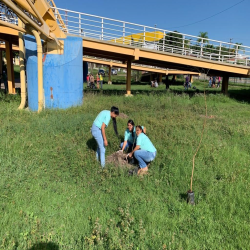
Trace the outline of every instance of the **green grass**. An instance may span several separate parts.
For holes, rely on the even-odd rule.
[[[204,98],[202,94],[196,94],[191,98],[186,94],[178,95],[170,92],[147,95],[138,94],[130,98],[114,95],[110,96],[89,92],[84,95],[84,106],[64,110],[44,111],[39,114],[27,111],[17,111],[21,97],[1,94],[0,117],[1,123],[0,160],[1,164],[0,193],[0,249],[145,249],[248,249],[250,242],[250,218],[248,214],[250,203],[249,195],[250,189],[249,181],[250,175],[249,165],[250,143],[249,103],[240,102],[218,94],[207,96],[208,114],[214,119],[208,119],[202,144],[196,159],[193,188],[195,193],[196,206],[191,206],[186,203],[186,192],[189,188],[192,165],[192,157],[198,145],[204,120]],[[104,109],[108,109],[113,105],[119,106],[121,112],[126,114],[138,124],[146,125],[148,135],[158,150],[156,160],[151,164],[149,175],[142,178],[128,176],[126,171],[107,164],[104,172],[95,160],[94,143],[90,132],[90,128],[97,114]],[[106,156],[117,150],[120,142],[114,134],[111,123],[106,131],[109,144]],[[128,120],[117,118],[119,134],[123,135]]]

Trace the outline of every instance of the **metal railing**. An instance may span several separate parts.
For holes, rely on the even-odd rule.
[[[64,33],[85,37],[98,39],[106,41],[138,47],[165,52],[190,56],[193,57],[233,64],[240,64],[246,66],[250,66],[250,47],[237,44],[219,41],[166,30],[127,22],[93,15],[59,8],[53,8],[59,24]]]
[[[183,55],[214,61],[219,61],[224,63],[237,64],[244,66],[250,66],[250,47],[237,44],[219,41],[214,40],[171,31],[127,22],[78,12],[55,7],[53,0],[47,0],[53,10],[58,22],[58,24],[65,33],[85,37],[98,39],[102,40],[131,46]],[[0,10],[0,20],[1,20],[17,24],[17,17],[11,17],[6,13]]]

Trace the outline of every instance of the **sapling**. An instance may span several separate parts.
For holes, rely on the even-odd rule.
[[[195,159],[198,152],[200,148],[201,143],[203,138],[204,131],[206,126],[207,112],[207,105],[206,100],[205,85],[204,87],[204,91],[205,107],[205,117],[203,125],[203,127],[200,140],[199,144],[195,153],[193,156],[193,164],[191,178],[190,189],[187,193],[188,197],[187,198],[187,202],[192,205],[195,205],[194,197],[194,193],[192,187],[193,181],[193,177],[195,165]]]

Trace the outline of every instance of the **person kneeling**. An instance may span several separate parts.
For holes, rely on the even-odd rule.
[[[136,126],[136,133],[137,137],[136,146],[133,150],[128,156],[131,157],[134,153],[134,157],[138,160],[140,169],[139,169],[137,174],[139,175],[143,175],[144,174],[148,171],[148,167],[149,163],[155,159],[157,150],[156,149],[150,140],[143,132],[143,130],[141,126]]]

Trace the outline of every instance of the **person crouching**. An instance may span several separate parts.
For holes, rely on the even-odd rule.
[[[139,167],[140,167],[137,173],[138,175],[142,175],[146,173],[148,171],[148,167],[149,163],[153,161],[155,159],[157,151],[156,149],[148,137],[148,136],[143,133],[143,130],[141,126],[136,126],[136,133],[137,137],[136,146],[133,150],[133,151],[127,156],[132,157],[133,154],[139,163]]]

